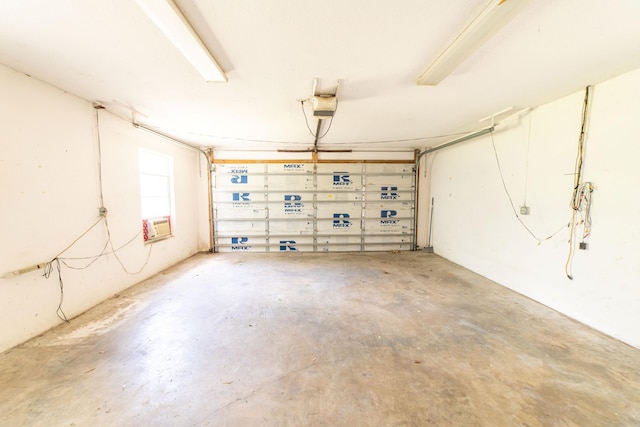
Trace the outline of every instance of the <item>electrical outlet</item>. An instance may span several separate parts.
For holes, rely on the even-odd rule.
[[[579,245],[579,249],[583,250],[587,250],[588,248],[588,243],[584,242],[580,242]]]
[[[523,215],[529,215],[530,213],[530,207],[526,206],[520,206],[520,214]]]

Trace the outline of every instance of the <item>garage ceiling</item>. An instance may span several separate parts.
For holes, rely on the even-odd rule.
[[[480,129],[478,119],[511,106],[535,107],[640,66],[640,2],[636,0],[535,0],[436,87],[417,86],[416,78],[487,0],[404,0],[395,2],[374,0],[271,0],[175,0],[177,4],[228,75],[228,83],[206,83],[132,0],[24,0],[0,2],[0,63],[91,101],[101,101],[112,112],[196,145],[236,149],[306,148],[315,141],[307,128],[299,100],[311,96],[313,78],[319,78],[320,87],[332,88],[340,78],[339,106],[330,130],[319,144],[328,148],[383,149],[387,150],[429,147],[453,138],[449,135]]]

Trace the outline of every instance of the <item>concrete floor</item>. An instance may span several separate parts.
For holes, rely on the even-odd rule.
[[[200,254],[108,301],[66,324],[0,355],[0,425],[5,426],[415,426],[640,426],[640,351],[601,334],[432,254],[404,253],[363,254]]]

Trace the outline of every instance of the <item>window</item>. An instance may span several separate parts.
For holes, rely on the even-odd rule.
[[[143,236],[145,242],[151,242],[171,236],[173,209],[173,162],[171,157],[140,148],[139,155],[140,178]]]

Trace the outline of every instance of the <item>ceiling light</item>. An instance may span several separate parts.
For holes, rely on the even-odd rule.
[[[184,56],[200,73],[208,82],[227,82],[225,74],[212,55],[175,4],[172,0],[137,0],[137,3],[154,23]]]
[[[456,36],[453,40],[436,58],[419,77],[417,81],[418,85],[435,86],[456,68],[483,44],[494,35],[532,0],[490,0],[481,10]]]

